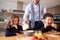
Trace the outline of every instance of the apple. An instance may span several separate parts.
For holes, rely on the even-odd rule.
[[[38,38],[37,36],[33,36],[32,39],[33,40],[41,40],[43,38]]]
[[[37,36],[33,36],[32,39],[33,40],[38,40]]]
[[[46,38],[42,38],[42,40],[49,40]]]

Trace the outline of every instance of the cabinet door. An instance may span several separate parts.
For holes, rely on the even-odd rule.
[[[17,3],[17,9],[19,10],[23,10],[23,2],[19,1]]]

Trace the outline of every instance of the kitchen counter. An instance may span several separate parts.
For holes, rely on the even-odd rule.
[[[17,34],[16,36],[6,37],[0,37],[0,40],[32,40],[32,36],[26,36],[23,34]],[[46,33],[44,34],[48,36],[48,40],[60,40],[60,35],[57,35],[49,34]]]

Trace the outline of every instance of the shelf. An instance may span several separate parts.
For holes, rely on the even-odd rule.
[[[54,21],[54,23],[60,23],[60,21]]]
[[[22,14],[23,15],[25,13],[15,12],[0,12],[0,13],[9,14]]]
[[[4,23],[6,22],[0,21],[0,23]]]

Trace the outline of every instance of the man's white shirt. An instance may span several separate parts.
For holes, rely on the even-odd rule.
[[[40,2],[40,19],[39,16],[39,5],[37,4],[36,6],[34,3],[34,17],[35,21],[39,21],[39,19],[42,20],[41,18],[43,18],[42,12],[44,15],[46,12],[46,8],[44,8],[44,7]],[[31,3],[29,3],[26,8],[25,11],[23,18],[23,20],[28,21],[26,20],[31,20],[32,17],[30,16],[32,15],[31,12],[32,11],[31,8]]]

